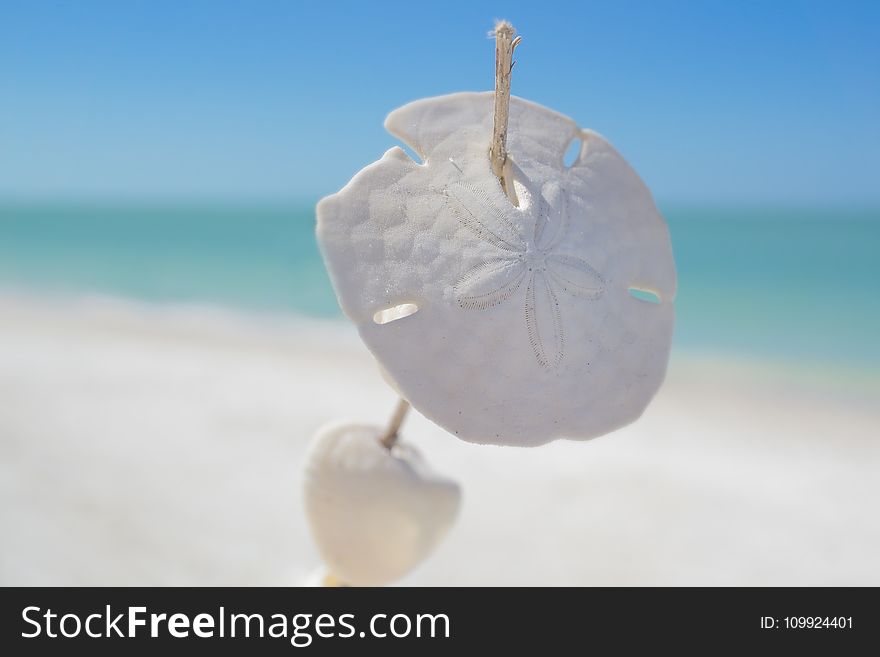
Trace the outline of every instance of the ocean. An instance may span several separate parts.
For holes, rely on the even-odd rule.
[[[880,373],[880,294],[880,210],[763,208],[755,207],[669,207],[662,208],[670,227],[679,277],[675,345],[677,349],[853,369],[872,374]],[[45,204],[0,203],[0,287],[54,294],[102,293],[156,302],[205,303],[266,311],[288,311],[316,317],[341,317],[314,239],[314,205],[271,205]]]

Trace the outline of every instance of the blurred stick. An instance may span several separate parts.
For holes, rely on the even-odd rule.
[[[507,146],[511,77],[514,62],[513,55],[514,50],[521,41],[521,37],[515,36],[515,29],[508,21],[498,21],[494,31],[496,42],[494,116],[493,135],[490,150],[490,160],[493,173],[499,178],[502,188],[515,204],[516,202],[512,187],[508,184],[509,172]]]
[[[379,439],[381,444],[387,449],[391,449],[397,441],[400,429],[405,418],[410,408],[409,402],[401,398],[398,402],[393,415],[385,431]]]

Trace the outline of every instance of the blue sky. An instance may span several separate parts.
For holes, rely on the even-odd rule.
[[[494,44],[485,36],[496,17],[509,18],[524,36],[513,81],[514,93],[549,106],[604,134],[629,158],[661,202],[713,202],[807,204],[878,204],[880,195],[880,2],[660,2],[387,2],[41,2],[0,2],[0,198],[260,200],[312,199],[335,190],[395,142],[382,128],[383,117],[395,106],[423,96],[492,87]]]

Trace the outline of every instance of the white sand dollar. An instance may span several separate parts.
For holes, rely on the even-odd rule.
[[[417,451],[402,443],[389,450],[379,443],[381,427],[348,423],[335,423],[320,430],[315,437],[306,465],[304,496],[307,518],[320,552],[330,573],[341,582],[359,586],[380,586],[402,577],[427,557],[447,533],[457,515],[461,491],[456,483],[431,471]]]
[[[318,204],[318,239],[341,306],[401,394],[425,415],[462,439],[481,443],[537,445],[562,436],[586,440],[636,420],[660,386],[666,371],[674,320],[675,269],[667,227],[642,180],[606,140],[556,112],[517,98],[511,98],[508,145],[519,206],[509,201],[491,170],[488,156],[493,116],[492,93],[462,93],[414,102],[389,114],[385,127],[419,153],[425,162],[416,164],[401,148],[391,148],[380,160],[364,168],[341,190]],[[564,165],[563,155],[573,139],[581,139],[581,151],[572,166]],[[658,304],[633,296],[633,289],[651,292]]]

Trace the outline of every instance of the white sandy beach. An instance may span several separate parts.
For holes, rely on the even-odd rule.
[[[346,323],[239,314],[196,307],[160,307],[110,300],[50,301],[5,292],[0,305],[0,585],[291,585],[301,582],[320,563],[304,522],[300,492],[303,455],[313,431],[325,421],[342,418],[384,423],[396,400],[366,350]],[[465,493],[462,514],[451,535],[430,560],[401,583],[411,585],[517,584],[536,585],[880,585],[880,407],[876,386],[855,387],[721,358],[706,359],[677,353],[664,388],[640,421],[614,434],[586,443],[561,441],[536,449],[484,447],[461,443],[416,413],[406,423],[404,439],[418,445],[437,469],[459,480]]]

